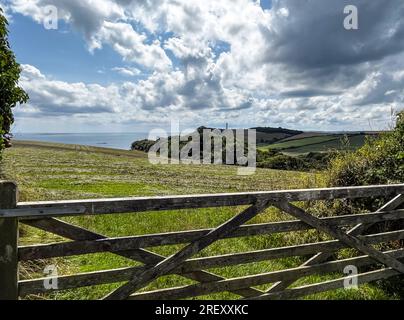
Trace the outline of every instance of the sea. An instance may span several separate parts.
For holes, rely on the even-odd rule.
[[[130,149],[132,142],[139,140],[145,139],[148,137],[148,133],[135,133],[14,133],[13,135],[16,140],[40,141],[70,144],[77,144],[89,146],[101,147],[128,150]]]

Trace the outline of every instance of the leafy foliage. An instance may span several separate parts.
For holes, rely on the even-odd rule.
[[[331,186],[346,186],[380,184],[399,183],[404,183],[404,111],[397,113],[397,123],[395,129],[391,132],[384,133],[377,139],[369,139],[364,146],[355,152],[341,152],[331,162],[328,173],[329,178],[327,183]],[[382,198],[384,199],[359,199],[336,204],[334,202],[334,210],[329,210],[338,214],[366,210],[374,211],[390,199]],[[393,293],[402,298],[404,297],[404,278],[402,277],[394,277],[387,280],[378,281],[378,285],[386,291]],[[382,232],[388,230],[400,230],[404,228],[403,220],[391,222],[385,222],[375,225],[368,231],[373,233]],[[385,245],[385,249],[396,249],[403,246],[403,242],[396,242]]]
[[[149,152],[150,148],[156,143],[156,141],[145,139],[143,140],[141,140],[133,142],[131,146],[131,150],[136,150],[140,151]]]
[[[375,139],[368,139],[363,147],[354,152],[340,152],[331,162],[328,174],[329,178],[329,186],[350,186],[376,184],[399,183],[404,182],[404,111],[400,111],[397,115],[397,123],[396,128],[392,131],[381,134],[379,138]]]
[[[307,168],[305,162],[302,160],[296,157],[291,157],[286,155],[280,154],[274,156],[266,158],[265,159],[261,161],[257,161],[257,166],[262,168],[266,168],[282,170],[304,170]]]
[[[284,154],[280,151],[274,149],[270,149],[267,151],[257,150],[257,167],[263,168],[283,170],[301,171],[322,170],[326,169],[330,160],[333,156],[333,153],[321,153],[311,152],[307,154],[296,156],[291,156]]]
[[[14,120],[12,109],[19,103],[24,103],[28,101],[28,96],[22,88],[18,84],[21,70],[20,66],[16,61],[15,56],[10,47],[8,39],[8,23],[0,7],[0,151],[9,145],[9,136],[10,128]]]

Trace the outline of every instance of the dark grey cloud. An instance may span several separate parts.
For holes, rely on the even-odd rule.
[[[388,65],[394,62],[396,70],[402,70],[404,66],[403,62],[398,62],[404,50],[404,1],[400,0],[377,1],[357,0],[274,0],[272,4],[273,20],[269,26],[261,26],[260,31],[265,40],[262,62],[271,66],[277,66],[282,74],[283,81],[292,89],[283,91],[280,96],[284,98],[302,98],[324,96],[337,96],[367,81],[373,73],[381,74],[374,80],[378,83],[368,83],[374,86],[374,90],[370,90],[363,96],[352,98],[352,103],[356,105],[376,104],[397,102],[401,91],[399,87],[403,85],[402,80],[393,79],[391,74],[395,70]],[[346,30],[342,24],[345,18],[344,9],[346,5],[357,5],[359,16],[359,30]],[[284,14],[274,14],[280,11]]]
[[[286,91],[281,93],[281,96],[288,98],[292,98],[301,97],[303,98],[321,96],[333,96],[341,94],[341,91],[330,91],[313,88],[311,89],[306,89],[298,90]]]
[[[342,0],[338,1],[322,0],[273,0],[273,10],[288,9],[289,17],[278,16],[275,20],[273,29],[261,28],[261,32],[267,40],[268,50],[265,56],[268,62],[283,63],[305,69],[329,68],[335,66],[355,65],[365,62],[380,60],[390,55],[404,51],[404,2],[400,0],[377,1],[359,0]],[[347,30],[343,27],[344,15],[343,10],[346,5],[357,5],[359,14],[359,30]]]

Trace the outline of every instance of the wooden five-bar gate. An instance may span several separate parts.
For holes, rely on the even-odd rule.
[[[404,219],[403,201],[404,185],[371,186],[322,189],[275,191],[226,194],[131,198],[17,203],[17,186],[10,182],[0,182],[0,299],[16,299],[29,295],[96,285],[123,282],[122,286],[107,295],[104,299],[181,299],[223,292],[231,292],[245,299],[292,299],[316,293],[342,288],[350,277],[355,277],[359,284],[401,275],[404,271],[404,249],[400,247],[384,252],[376,249],[374,244],[404,240],[404,230],[392,230],[369,234],[366,230],[378,223]],[[228,221],[215,228],[116,238],[112,238],[63,221],[59,218],[70,216],[114,214],[216,207],[235,207],[248,206]],[[23,280],[18,279],[18,267],[20,262],[34,260],[96,253],[109,252],[143,263],[139,266],[70,275],[58,276],[58,288],[44,288],[46,278]],[[334,240],[216,256],[193,258],[199,252],[220,239],[254,236],[305,230],[316,229],[331,236]],[[321,218],[317,218],[292,203],[300,201],[367,198],[380,197],[390,200],[376,212]],[[306,262],[295,268],[227,279],[206,270],[282,258],[293,256],[311,256]],[[68,242],[23,246],[18,246],[18,228],[19,222],[67,238]],[[146,292],[138,292],[159,277],[173,274],[194,280],[195,284]],[[297,220],[259,224],[245,224],[271,205],[293,216]],[[291,285],[298,279],[312,275],[340,272],[341,278],[297,287]],[[147,248],[175,244],[187,244],[169,258],[147,250]],[[352,248],[360,252],[358,256],[341,260],[331,259],[337,251],[344,248]],[[344,275],[342,271],[349,264],[360,268],[366,267],[365,272],[349,276]],[[265,284],[273,284],[265,291],[256,287]]]

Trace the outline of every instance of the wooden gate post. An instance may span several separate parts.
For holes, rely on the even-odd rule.
[[[0,218],[0,300],[18,300],[18,251],[17,253],[18,245],[18,218]],[[17,188],[16,184],[12,182],[0,181],[0,209],[11,209],[16,207],[17,201]]]

